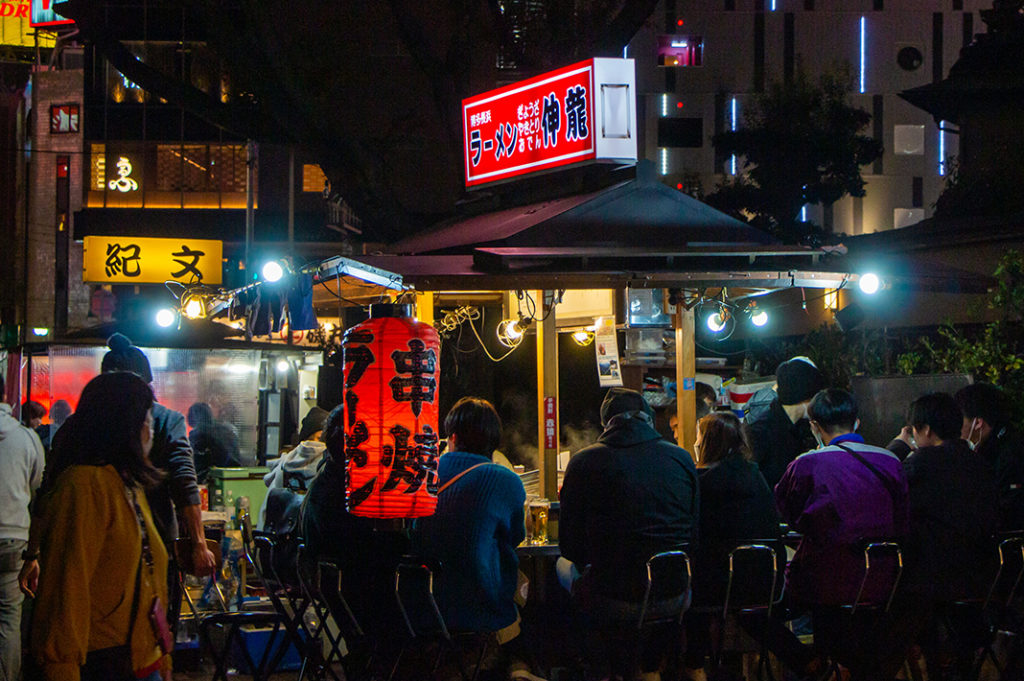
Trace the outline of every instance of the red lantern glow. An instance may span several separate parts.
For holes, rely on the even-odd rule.
[[[377,518],[414,518],[433,514],[436,506],[438,446],[438,418],[439,338],[434,328],[413,318],[410,305],[372,305],[369,320],[346,331],[343,342],[345,397],[347,479],[346,494],[348,509],[353,515]]]

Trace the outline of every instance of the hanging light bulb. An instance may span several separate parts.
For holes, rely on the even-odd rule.
[[[757,310],[755,309],[751,316],[751,321],[754,326],[758,327],[762,327],[766,325],[768,321],[769,317],[767,312],[763,310]]]
[[[866,294],[871,295],[877,292],[881,286],[881,281],[877,275],[869,272],[862,275],[859,279],[858,284],[861,291]]]
[[[714,333],[718,333],[722,331],[726,324],[726,318],[721,310],[708,316],[706,324],[710,331]]]
[[[169,327],[174,324],[177,315],[174,311],[168,308],[165,308],[158,311],[156,315],[156,321],[159,326],[165,328]]]
[[[186,318],[194,320],[206,317],[206,308],[205,303],[200,294],[184,294],[181,300],[181,312]]]
[[[576,331],[571,335],[575,343],[580,346],[586,346],[590,344],[594,341],[595,335],[593,331],[584,329]]]
[[[497,328],[497,336],[499,341],[507,347],[512,348],[517,347],[520,342],[531,320],[521,318],[517,320],[504,320],[500,322]]]

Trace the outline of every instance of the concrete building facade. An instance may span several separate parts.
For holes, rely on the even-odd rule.
[[[805,218],[834,232],[857,235],[907,226],[929,217],[958,153],[958,137],[953,124],[938,126],[932,117],[898,97],[899,92],[942,79],[975,33],[985,30],[977,11],[991,7],[991,3],[980,0],[688,0],[664,0],[624,52],[636,61],[639,93],[638,111],[644,119],[641,154],[657,164],[666,183],[685,191],[710,193],[721,182],[742,171],[743,160],[717,154],[710,141],[714,134],[743,126],[743,117],[756,96],[774,81],[784,81],[801,68],[813,80],[837,64],[848,64],[853,82],[850,102],[873,115],[866,133],[881,141],[886,152],[878,161],[862,169],[867,193],[863,198],[846,197],[828,209],[818,204],[805,207]]]

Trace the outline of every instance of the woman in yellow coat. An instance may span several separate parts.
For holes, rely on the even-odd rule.
[[[173,642],[164,617],[167,599],[167,553],[154,525],[145,496],[145,488],[160,481],[160,474],[147,460],[152,441],[151,408],[154,400],[151,388],[133,373],[115,372],[97,376],[84,388],[76,412],[62,427],[71,429],[53,458],[54,485],[46,499],[41,549],[41,574],[33,618],[32,651],[46,681],[128,681],[134,679],[157,681],[170,678],[170,652]]]

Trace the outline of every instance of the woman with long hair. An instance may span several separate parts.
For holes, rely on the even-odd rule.
[[[772,494],[756,463],[751,460],[751,449],[744,435],[739,419],[731,412],[713,412],[698,421],[695,447],[700,485],[700,546],[695,558],[693,574],[693,604],[685,619],[687,640],[685,664],[690,679],[704,679],[704,662],[710,646],[709,629],[713,616],[705,609],[711,605],[721,607],[726,588],[730,550],[747,540],[776,538],[780,530]]]
[[[50,472],[54,480],[44,508],[41,550],[41,574],[33,617],[32,653],[45,679],[121,680],[170,678],[170,652],[173,642],[165,617],[167,597],[167,553],[154,524],[144,490],[160,482],[161,474],[147,459],[153,441],[151,408],[154,400],[151,388],[134,373],[116,372],[98,375],[82,391],[77,410],[62,427],[68,430],[55,451]]]

